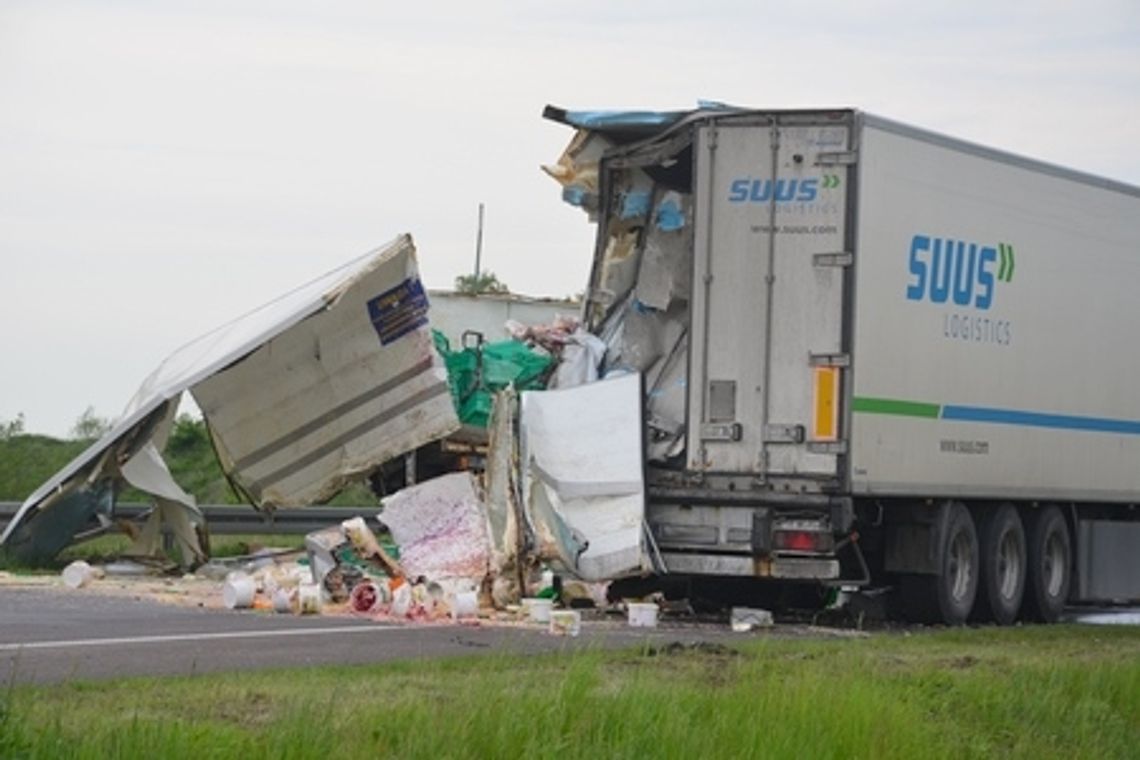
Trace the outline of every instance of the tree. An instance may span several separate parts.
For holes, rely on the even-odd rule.
[[[500,281],[494,273],[489,271],[485,271],[475,274],[458,276],[455,280],[455,289],[458,293],[474,295],[487,294],[502,294],[509,293],[508,286]]]
[[[0,419],[0,440],[7,440],[24,434],[25,430],[25,417],[23,412],[19,412],[15,419],[9,421]]]
[[[188,414],[181,414],[176,419],[167,442],[166,449],[172,456],[179,456],[186,457],[197,456],[202,452],[209,452],[212,456],[212,446],[206,424],[203,420],[195,418]]]
[[[100,438],[111,429],[112,424],[110,419],[97,416],[93,406],[88,406],[76,421],[72,429],[72,438],[79,440],[94,440]]]

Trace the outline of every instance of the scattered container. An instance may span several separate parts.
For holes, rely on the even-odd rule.
[[[400,617],[405,617],[410,612],[413,600],[411,587],[407,582],[401,583],[392,590],[392,599],[390,611],[393,616]]]
[[[274,610],[279,613],[287,613],[291,612],[293,607],[294,593],[288,589],[279,587],[274,592],[272,597]]]
[[[629,626],[633,627],[656,628],[658,623],[658,605],[654,603],[643,603],[632,602],[627,603],[628,615],[628,622]]]
[[[224,605],[230,609],[244,609],[252,606],[257,589],[256,581],[251,576],[241,573],[230,573],[223,584],[222,596]]]
[[[140,576],[152,573],[152,568],[144,564],[128,560],[120,560],[118,561],[109,563],[103,566],[105,573],[110,576]]]
[[[530,621],[538,623],[549,623],[552,610],[553,610],[553,600],[541,598],[524,598],[522,601],[524,610],[526,611]]]
[[[304,583],[299,586],[297,596],[298,603],[297,607],[298,613],[303,615],[314,614],[320,614],[322,602],[321,591],[321,585],[314,583]]]
[[[451,609],[452,618],[456,620],[475,617],[478,615],[478,593],[474,591],[468,591],[455,594]]]
[[[747,632],[759,627],[770,627],[774,625],[773,615],[770,611],[762,609],[742,607],[732,607],[730,615],[731,628],[735,632]]]
[[[350,608],[355,612],[365,614],[377,611],[383,600],[379,586],[369,581],[364,581],[354,586],[350,594],[349,601]]]
[[[581,625],[581,613],[577,610],[559,610],[550,612],[549,627],[549,633],[553,635],[558,635],[574,637],[579,636]]]
[[[62,579],[65,585],[72,589],[76,589],[81,588],[87,585],[96,578],[96,572],[94,568],[86,562],[82,560],[77,560],[67,565],[62,572]]]

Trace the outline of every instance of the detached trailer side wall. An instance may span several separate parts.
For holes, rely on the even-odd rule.
[[[859,144],[853,362],[850,396],[850,481],[854,494],[1091,502],[1140,501],[1140,196],[1135,189],[1019,159],[866,116]]]

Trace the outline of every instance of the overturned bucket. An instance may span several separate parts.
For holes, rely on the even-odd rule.
[[[479,605],[478,604],[478,593],[474,591],[466,591],[455,594],[451,607],[451,617],[456,620],[473,618],[478,616]]]
[[[635,627],[656,628],[658,620],[658,605],[651,603],[628,603],[628,626]]]
[[[553,600],[545,598],[524,598],[522,601],[523,608],[531,622],[542,623],[547,623],[550,621],[553,608]]]
[[[320,613],[322,604],[321,587],[319,584],[311,583],[305,583],[298,586],[297,597],[298,602],[297,607],[298,613],[304,615]]]
[[[361,614],[368,614],[379,611],[388,601],[387,586],[383,584],[377,584],[370,581],[364,581],[354,586],[349,596],[349,606],[352,611]]]
[[[75,589],[81,588],[87,585],[97,577],[96,569],[83,560],[77,560],[67,565],[62,572],[62,579],[64,583],[68,588]]]
[[[575,637],[579,635],[581,626],[581,613],[577,610],[559,610],[550,612],[549,629],[549,634]]]
[[[244,609],[252,606],[257,589],[256,581],[251,576],[239,573],[231,573],[225,580],[222,591],[223,603],[228,609]]]

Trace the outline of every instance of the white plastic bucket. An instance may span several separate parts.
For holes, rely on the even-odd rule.
[[[279,587],[274,592],[272,598],[274,609],[277,613],[288,613],[292,611],[292,605],[294,593],[288,589]]]
[[[304,615],[320,613],[322,601],[320,584],[311,583],[303,583],[298,588],[298,613]]]
[[[581,623],[581,613],[577,610],[558,610],[550,612],[549,629],[549,633],[553,635],[558,635],[575,637],[579,635]]]
[[[96,576],[95,569],[86,562],[82,560],[77,560],[67,565],[62,572],[62,579],[65,585],[72,589],[82,588],[91,582]]]
[[[395,617],[403,617],[407,616],[411,609],[412,603],[412,593],[411,586],[405,582],[400,585],[392,592],[392,596],[390,610],[390,614]]]
[[[553,600],[541,598],[527,598],[522,600],[524,608],[528,613],[529,620],[538,623],[549,623],[551,614],[553,607]]]
[[[653,628],[657,627],[658,611],[658,606],[653,603],[628,603],[628,626],[635,627]]]
[[[468,591],[455,594],[451,610],[453,619],[472,618],[478,616],[478,594],[474,591]]]
[[[224,605],[230,609],[241,609],[251,607],[257,590],[256,582],[252,576],[238,573],[231,573],[225,580],[222,593]]]

